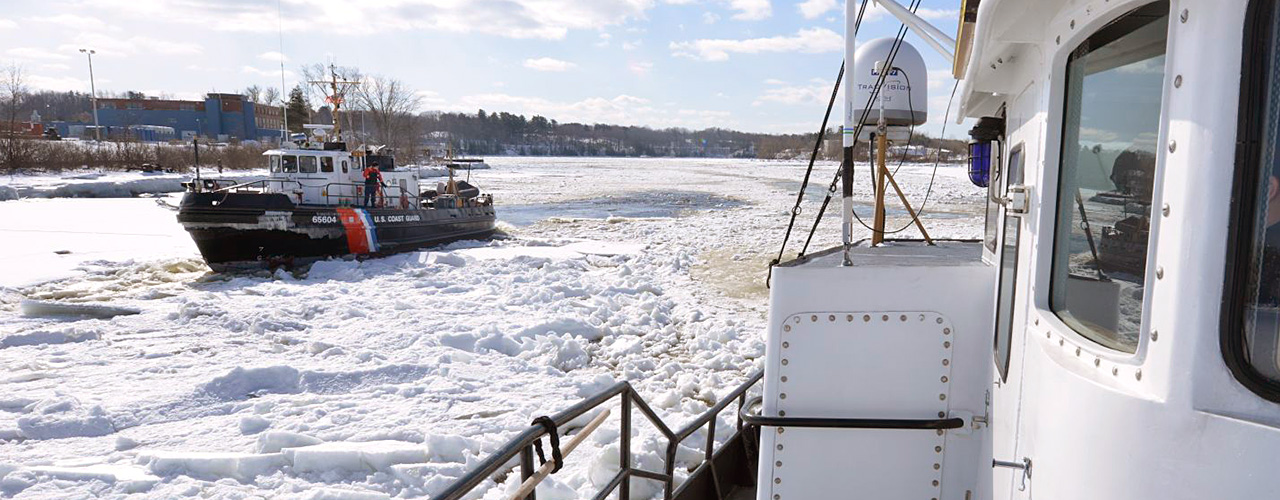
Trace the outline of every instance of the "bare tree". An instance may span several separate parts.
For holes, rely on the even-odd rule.
[[[278,88],[269,86],[263,89],[261,95],[261,104],[274,105],[280,100],[280,91]]]
[[[23,68],[15,63],[11,63],[0,75],[0,109],[4,118],[4,131],[0,145],[0,165],[11,172],[23,168],[29,168],[31,162],[28,140],[20,135],[18,120],[19,116],[29,92],[25,82],[25,78]]]
[[[262,99],[263,91],[262,87],[255,85],[244,88],[243,93],[251,103],[263,103]]]
[[[402,82],[392,78],[377,76],[371,76],[364,79],[357,96],[362,108],[366,111],[373,126],[373,137],[376,141],[394,147],[400,152],[411,155],[417,142],[414,117],[421,105],[422,97]]]

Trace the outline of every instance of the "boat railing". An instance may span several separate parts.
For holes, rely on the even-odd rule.
[[[735,432],[742,432],[744,423],[740,416],[747,403],[747,392],[762,379],[763,371],[757,371],[744,382],[693,421],[676,431],[668,427],[628,382],[621,382],[550,417],[559,430],[579,417],[616,399],[620,405],[619,472],[595,495],[594,499],[603,500],[617,491],[619,500],[630,500],[630,479],[638,478],[663,482],[663,499],[670,500],[681,493],[674,488],[676,454],[680,444],[702,428],[706,426],[706,441],[703,459],[689,477],[709,472],[717,499],[725,497],[714,460],[718,416],[735,401],[738,408]],[[534,443],[547,434],[547,428],[535,424],[523,431],[431,500],[462,500],[487,478],[503,471],[504,467],[518,456],[521,481],[534,476]],[[631,417],[633,406],[667,439],[664,471],[660,472],[633,467],[631,447],[632,426]],[[530,493],[524,500],[534,500],[534,495]]]
[[[219,188],[210,192],[215,193],[230,193],[253,192],[286,192],[286,186],[291,184],[296,186],[300,191],[302,184],[295,180],[283,179],[273,179],[269,178],[259,180],[241,183]],[[270,189],[274,186],[278,187],[275,189]]]
[[[363,191],[365,183],[349,183],[335,182],[326,184],[320,188],[326,204],[335,205],[361,205],[364,200]],[[392,206],[400,205],[404,208],[421,207],[421,196],[417,193],[402,188],[395,184],[388,184],[381,187],[375,202],[377,207],[387,207],[389,199]],[[343,194],[341,188],[351,188],[350,192],[355,194]]]

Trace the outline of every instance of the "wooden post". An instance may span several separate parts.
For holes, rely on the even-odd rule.
[[[876,160],[877,166],[874,170],[876,173],[875,178],[876,184],[874,210],[874,218],[872,240],[873,246],[882,243],[884,239],[885,223],[885,205],[886,173],[887,135],[883,126],[878,131],[876,137]]]
[[[927,244],[932,246],[934,243],[925,228],[921,220],[917,217],[916,213],[903,192],[898,185],[890,172],[882,165],[882,175],[887,178],[897,194],[903,205],[919,230]]]
[[[609,409],[605,409],[576,434],[562,447],[562,457],[566,457],[587,437],[599,427],[610,414]],[[553,461],[548,461],[539,468],[537,472],[523,482],[513,495],[508,498],[512,500],[523,499],[536,488],[537,484],[550,475],[555,465]]]

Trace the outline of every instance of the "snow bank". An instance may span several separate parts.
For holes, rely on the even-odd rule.
[[[285,457],[279,453],[263,454],[225,452],[169,452],[157,451],[138,454],[137,462],[145,466],[153,473],[159,475],[176,475],[180,474],[198,478],[215,480],[229,478],[243,482],[247,482],[258,476],[270,474],[286,464]]]
[[[215,378],[201,388],[201,394],[224,400],[236,400],[273,393],[291,393],[298,392],[301,376],[298,370],[288,366],[268,366],[270,367],[247,368],[237,367],[225,375]]]
[[[38,402],[24,409],[25,415],[17,419],[17,425],[22,437],[29,439],[56,439],[74,437],[88,437],[103,436],[113,433],[115,430],[104,409],[97,405],[84,406],[76,398],[65,395],[58,395]]]
[[[11,180],[7,179],[8,185],[0,185],[0,201],[22,198],[129,198],[144,195],[182,192],[184,189],[181,184],[191,179],[190,175],[180,174],[146,175],[140,173],[114,172],[105,174],[83,175],[66,177],[40,176],[17,177]],[[251,173],[216,177],[234,183],[251,182],[265,178],[264,174]]]
[[[139,468],[127,465],[109,464],[96,464],[92,465],[70,467],[64,466],[35,466],[19,469],[4,476],[0,483],[0,489],[13,496],[19,492],[35,484],[42,479],[88,482],[95,481],[115,485],[121,493],[139,493],[151,489],[160,479]]]
[[[282,450],[283,455],[296,472],[326,472],[330,471],[369,472],[390,470],[391,465],[426,462],[429,456],[425,447],[417,443],[384,440],[364,442],[332,442],[297,448],[286,448]]]
[[[8,348],[22,346],[44,345],[74,343],[100,339],[102,335],[100,329],[92,326],[69,325],[60,327],[52,327],[48,329],[41,329],[29,332],[10,334],[0,338],[0,348]]]

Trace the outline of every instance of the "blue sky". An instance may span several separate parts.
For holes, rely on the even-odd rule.
[[[95,48],[95,75],[99,90],[140,90],[151,94],[190,99],[211,91],[232,92],[250,85],[280,86],[280,53],[284,53],[287,86],[297,82],[302,64],[332,62],[403,81],[422,96],[422,110],[504,111],[570,121],[701,128],[713,126],[759,132],[810,132],[816,130],[842,59],[843,1],[833,0],[280,0],[278,18],[276,0],[57,0],[40,2],[11,2],[0,15],[0,59],[21,65],[32,88],[89,91],[87,64],[78,48]],[[924,129],[936,135],[952,84],[947,63],[910,34],[929,66],[930,124]],[[921,14],[947,33],[954,33],[959,0],[923,0]],[[895,35],[899,23],[884,12],[870,12],[859,39]],[[958,127],[951,126],[946,135],[959,136]]]

